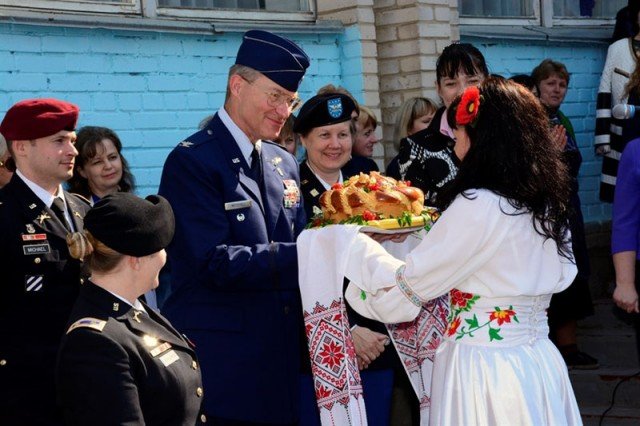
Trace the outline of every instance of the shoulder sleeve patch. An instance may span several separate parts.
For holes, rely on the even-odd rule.
[[[94,318],[90,317],[86,317],[79,320],[73,323],[69,328],[65,334],[68,334],[75,329],[83,327],[86,328],[91,328],[101,332],[104,328],[107,322],[107,321]]]

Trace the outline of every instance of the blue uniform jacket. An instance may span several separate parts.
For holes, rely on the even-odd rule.
[[[263,204],[260,187],[250,176],[249,167],[229,131],[216,115],[205,128],[179,144],[171,153],[165,163],[159,191],[173,205],[176,221],[175,236],[168,250],[171,271],[172,291],[162,311],[178,329],[187,334],[194,343],[201,362],[205,393],[204,408],[207,415],[246,421],[284,423],[296,421],[298,416],[298,382],[300,350],[305,343],[300,340],[299,330],[302,319],[298,282],[296,238],[305,225],[306,219],[299,190],[299,172],[295,158],[278,145],[266,142],[262,144],[261,156],[266,196]]]

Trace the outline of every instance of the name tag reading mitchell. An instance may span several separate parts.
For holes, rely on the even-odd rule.
[[[242,201],[238,201],[225,203],[225,211],[229,211],[238,209],[247,208],[251,207],[252,203],[252,200],[240,200]]]
[[[174,350],[170,350],[170,351],[166,353],[159,358],[162,363],[163,363],[165,367],[167,367],[176,361],[179,360],[179,356],[177,354]]]
[[[40,244],[34,244],[24,245],[23,248],[24,255],[34,255],[47,254],[51,252],[51,249],[49,243],[44,243]]]

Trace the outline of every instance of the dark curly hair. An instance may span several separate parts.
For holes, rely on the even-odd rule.
[[[456,178],[448,184],[438,196],[439,207],[447,208],[459,194],[469,198],[468,189],[487,189],[505,198],[514,208],[521,209],[533,215],[533,226],[537,233],[556,242],[559,254],[567,258],[572,258],[567,232],[569,215],[570,179],[567,168],[562,159],[562,150],[552,142],[547,112],[536,97],[528,90],[519,84],[497,77],[489,77],[479,86],[481,97],[477,121],[465,127],[470,140],[470,147],[460,166]],[[455,117],[461,97],[459,96],[449,108],[447,119],[452,127],[456,128]]]
[[[122,144],[116,133],[112,130],[105,127],[91,126],[84,126],[77,133],[77,138],[75,146],[78,152],[75,164],[73,176],[68,182],[70,192],[77,193],[89,199],[92,195],[89,185],[88,180],[80,175],[78,169],[84,167],[97,153],[97,147],[104,139],[108,139],[112,141],[120,157],[122,165],[122,177],[118,184],[120,192],[133,192],[135,188],[135,182],[126,160],[122,154]]]

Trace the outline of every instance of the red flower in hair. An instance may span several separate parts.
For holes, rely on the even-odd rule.
[[[477,118],[480,104],[480,92],[477,86],[471,86],[466,89],[463,94],[460,102],[457,108],[455,119],[456,119],[456,124],[461,125],[473,124]]]

